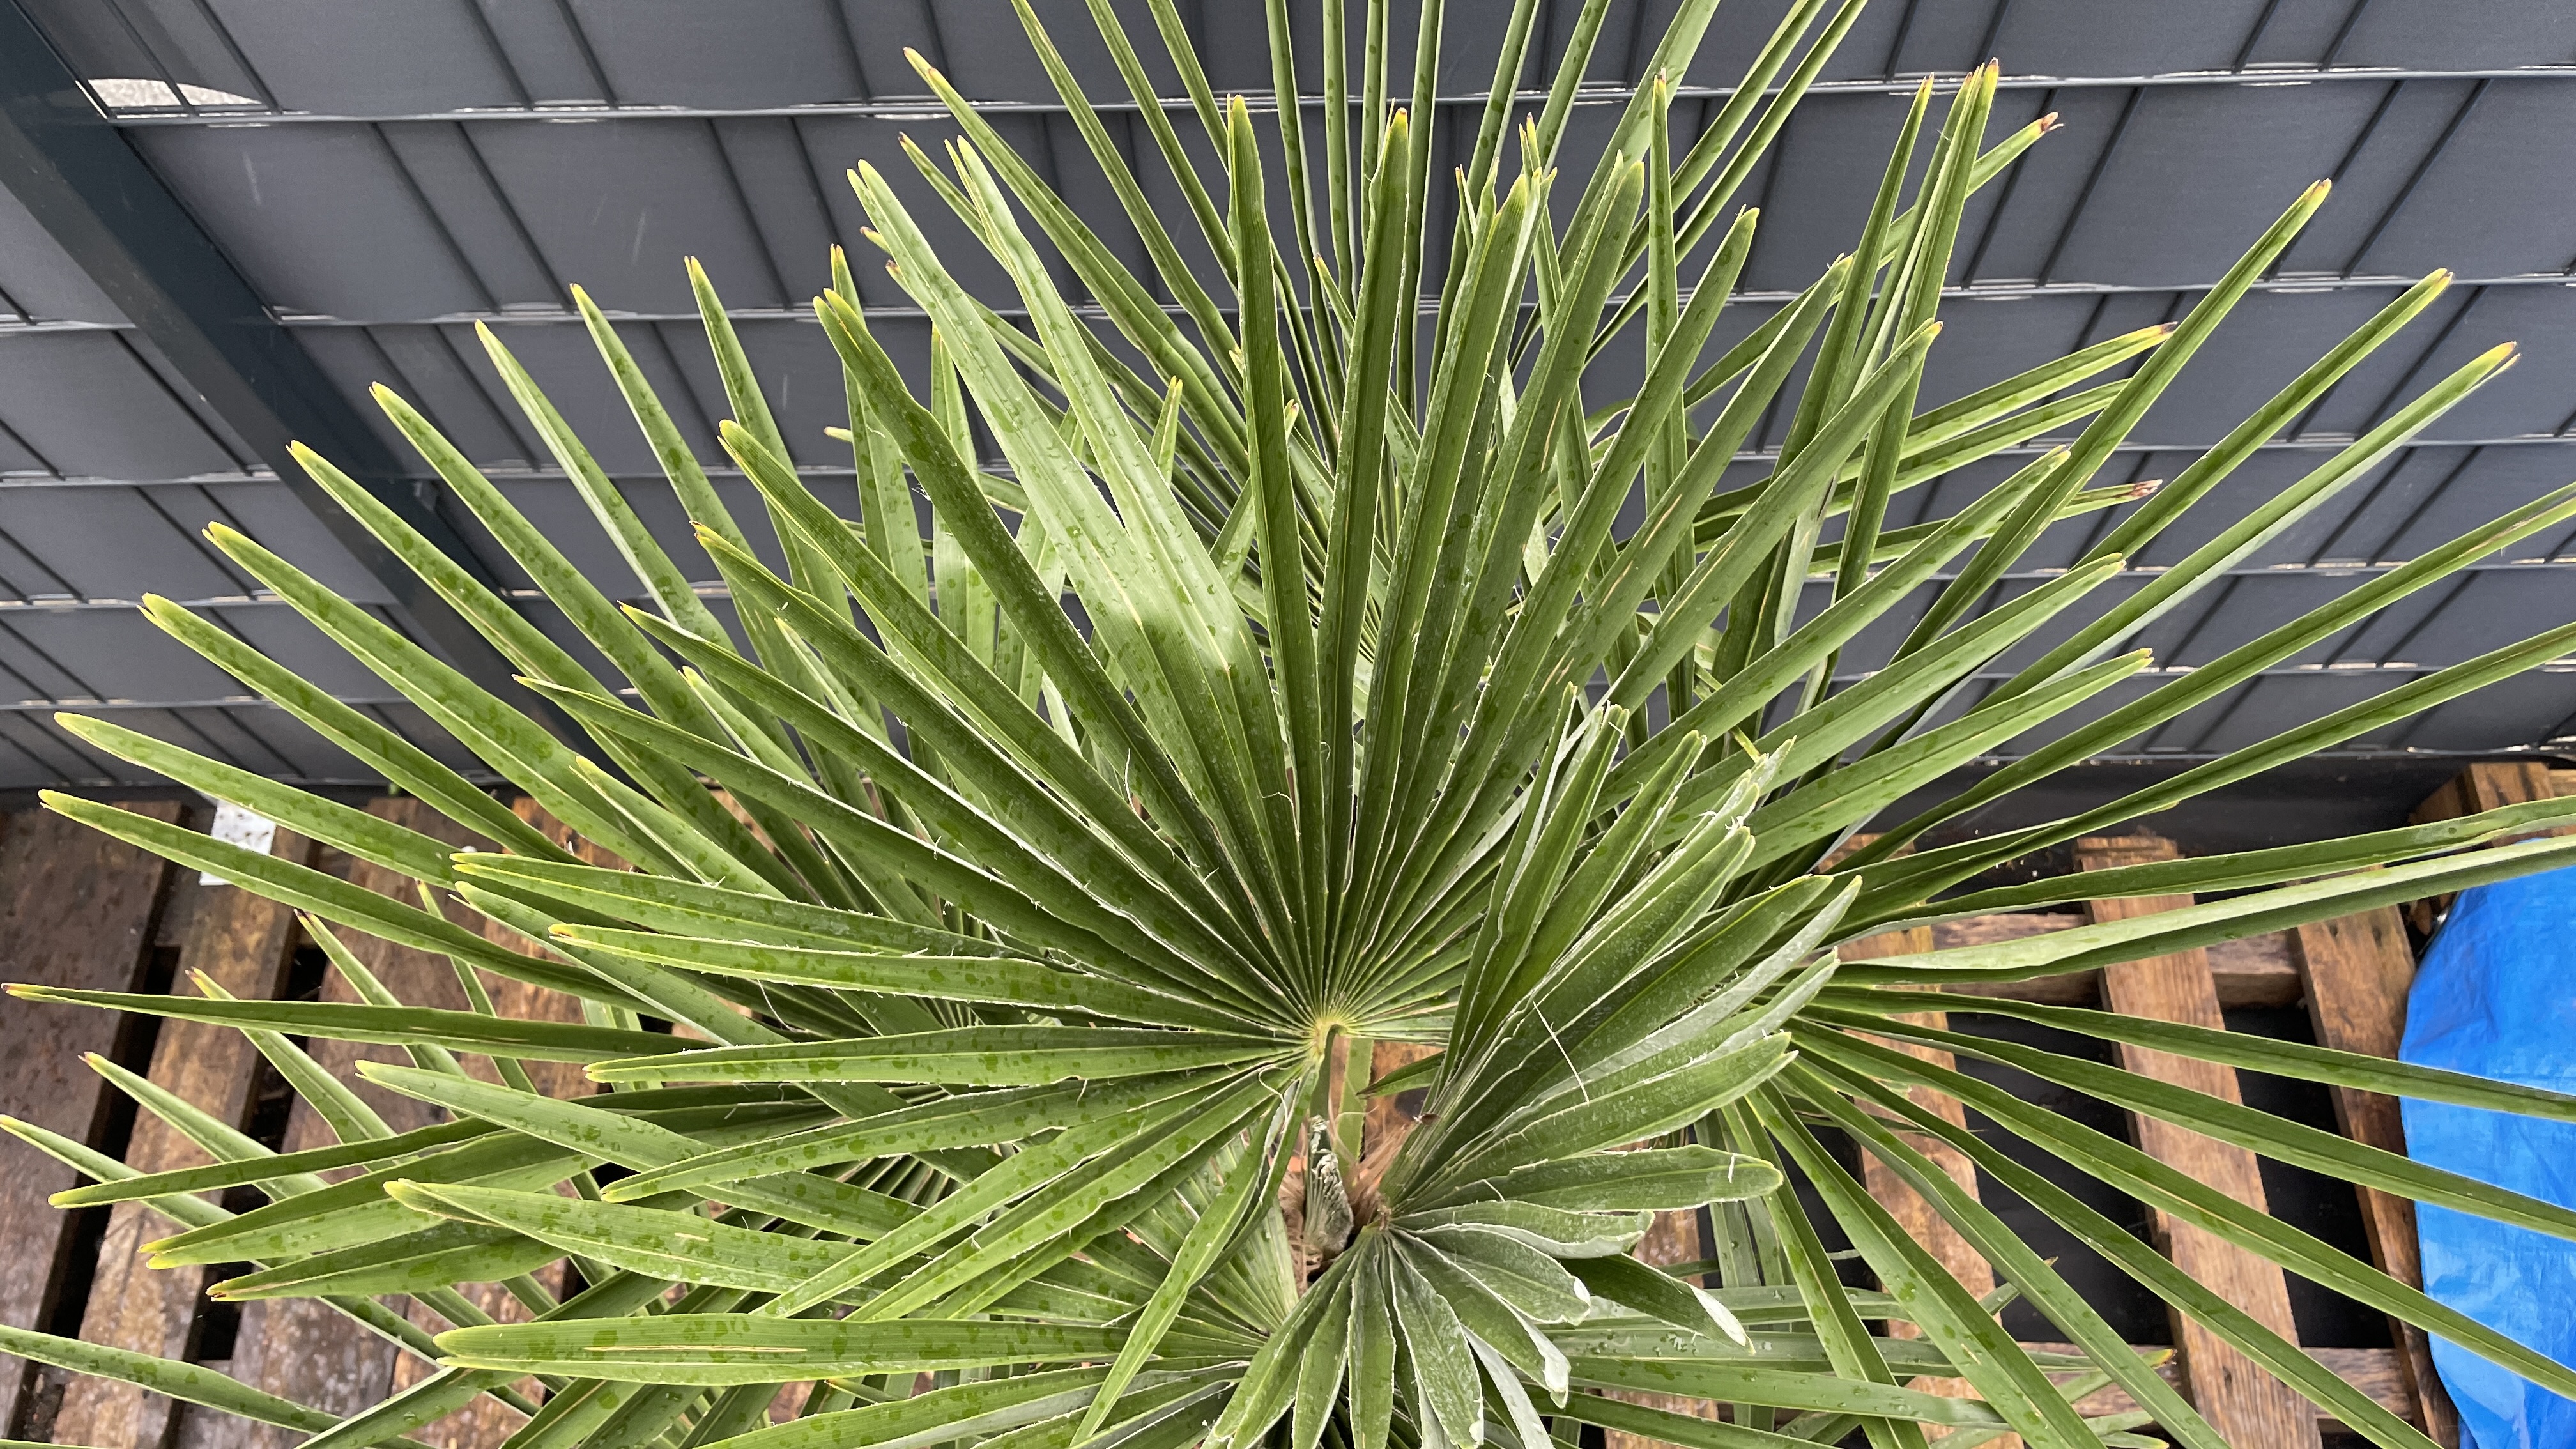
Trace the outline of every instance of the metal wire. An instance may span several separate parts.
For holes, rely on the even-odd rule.
[[[250,119],[269,124],[359,124],[402,121],[487,122],[624,119],[675,120],[769,116],[839,116],[899,120],[945,117],[948,113],[936,99],[928,96],[803,103],[759,108],[569,102],[408,112],[377,116],[271,110],[254,106],[194,107],[188,110],[102,107],[117,125],[138,128],[177,125],[238,124]],[[2318,83],[2436,80],[2576,79],[2576,66],[2463,69],[2261,66],[2233,70],[2106,76],[2007,75],[1998,80],[1998,89],[2133,89],[2233,85],[2279,86]],[[1808,95],[1911,94],[1924,77],[1918,75],[1817,81]],[[1061,114],[1069,109],[1060,99],[973,99],[978,114],[1026,113]],[[1583,85],[1572,98],[1576,106],[1624,106],[1637,95],[1637,86]],[[1675,99],[1727,99],[1738,92],[1734,87],[1681,85],[1673,89]],[[1436,96],[1433,103],[1443,108],[1482,108],[1491,97],[1485,91]],[[1105,97],[1092,103],[1103,114],[1142,110],[1133,98]],[[1275,99],[1257,93],[1244,96],[1248,108],[1256,114],[1276,114]],[[1549,97],[1545,90],[1527,89],[1513,93],[1513,106],[1543,105]],[[1156,97],[1154,107],[1176,114],[1193,109],[1188,97]],[[1934,72],[1935,91],[1953,91],[1965,76]],[[1300,109],[1320,111],[1325,103],[1319,94],[1298,97]]]
[[[1942,287],[1940,296],[1947,301],[1996,301],[2171,294],[2196,295],[2213,289],[2215,282],[2134,284],[2097,282],[2040,282],[2021,280],[1979,280]],[[397,319],[355,319],[315,313],[281,312],[276,319],[288,328],[358,328],[487,324],[499,327],[581,323],[577,312],[512,305],[491,310]],[[2422,280],[2416,276],[2288,273],[2251,284],[2254,292],[2296,295],[2351,290],[2401,290]],[[50,320],[0,322],[0,337],[28,334],[132,331],[126,321]],[[2568,273],[2549,272],[2455,279],[2454,288],[2480,289],[2566,286]],[[784,322],[817,326],[811,311],[795,307],[739,307],[726,310],[739,323]],[[698,323],[697,312],[607,311],[612,322]],[[1729,305],[1782,305],[1801,294],[1786,289],[1747,289],[1730,294]],[[916,307],[870,303],[860,310],[871,321],[928,321],[928,313]],[[1110,321],[1109,313],[1092,303],[1072,303],[1074,313],[1090,321]],[[1001,305],[988,309],[1006,320],[1026,320],[1026,308]],[[1177,302],[1158,303],[1169,316],[1187,315]],[[1217,312],[1230,316],[1234,308],[1218,298]],[[1684,286],[1679,300],[1687,306],[1695,290]],[[1437,295],[1426,295],[1420,304],[1426,309],[1437,305]]]

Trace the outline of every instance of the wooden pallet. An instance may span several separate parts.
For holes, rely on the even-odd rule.
[[[0,1180],[0,1322],[34,1325],[129,1349],[210,1364],[267,1391],[340,1414],[362,1409],[426,1375],[434,1366],[312,1301],[285,1299],[243,1303],[224,1347],[223,1310],[201,1296],[215,1269],[146,1270],[139,1247],[172,1227],[141,1204],[67,1215],[45,1201],[75,1180],[68,1171],[20,1154]],[[8,954],[0,978],[119,990],[166,989],[193,995],[199,971],[238,997],[273,998],[286,988],[297,951],[312,949],[292,911],[234,887],[210,883],[45,811],[10,816],[0,840],[0,909]],[[166,1021],[154,1032],[108,1014],[18,1007],[0,1018],[0,1109],[119,1154],[142,1171],[166,1171],[207,1161],[201,1150],[145,1113],[138,1123],[78,1054],[96,1050],[243,1128],[284,1084],[237,1031]],[[77,1378],[0,1357],[0,1436],[126,1449],[284,1449],[304,1436],[192,1408],[117,1383]],[[469,1005],[447,959],[354,934],[345,938],[361,961],[404,1001],[459,1010]],[[315,1041],[311,1053],[345,1078],[397,1131],[427,1124],[433,1109],[356,1080],[358,1060],[408,1061],[398,1049]],[[495,1449],[524,1418],[486,1397],[413,1436],[440,1449]],[[271,854],[333,871],[367,888],[415,901],[408,880],[280,831]],[[579,1003],[559,994],[487,976],[496,1007],[506,1014],[580,1021]],[[461,845],[458,829],[415,799],[378,799],[370,812]],[[298,1100],[284,1116],[281,1151],[328,1145],[328,1128]],[[465,1296],[496,1319],[523,1319],[527,1311],[495,1285],[475,1285]],[[560,1064],[529,1063],[543,1088],[568,1095],[587,1089],[579,1071]],[[452,1325],[420,1304],[387,1300],[433,1333]],[[334,972],[321,978],[324,1000],[356,999]],[[524,800],[519,813],[564,840],[569,834]],[[184,818],[176,801],[129,806],[162,819]]]
[[[75,1180],[68,1170],[21,1152],[0,1173],[0,1320],[220,1367],[262,1388],[337,1412],[351,1412],[422,1376],[428,1364],[317,1306],[288,1299],[244,1304],[225,1349],[221,1315],[200,1294],[210,1270],[144,1271],[136,1248],[169,1227],[139,1204],[66,1215],[46,1201]],[[0,978],[98,989],[191,991],[198,971],[240,997],[273,997],[287,988],[303,935],[291,912],[37,810],[0,819]],[[2097,1004],[2218,1026],[2222,1007],[2306,1005],[2320,1043],[2392,1056],[2414,965],[2404,918],[2393,908],[2087,975],[1985,989],[2026,999]],[[202,1162],[200,1151],[147,1115],[140,1121],[79,1057],[95,1051],[245,1127],[283,1084],[236,1032],[23,1006],[0,1014],[0,1110],[89,1143],[149,1172]],[[285,1449],[288,1434],[0,1357],[0,1437],[141,1449]],[[2233,1443],[2316,1444],[2318,1416],[2226,1348],[2180,1324],[2181,1356],[2165,1370]],[[2420,1333],[2399,1330],[2396,1350],[2316,1350],[2321,1361],[2448,1445],[2458,1433]],[[2091,909],[1984,917],[1916,929],[1902,942],[1855,943],[1868,954],[1995,941],[2187,904],[2174,898],[2095,902]],[[2259,1260],[2180,1229],[2162,1234],[2176,1260],[2275,1327],[2290,1329],[2280,1271]],[[2424,804],[2424,819],[2576,790],[2576,773],[2516,764],[2476,767]],[[2242,1152],[2187,1133],[2144,1127],[2145,1149],[2260,1206],[2262,1186]],[[1872,1172],[1869,1190],[1975,1292],[1992,1288],[1991,1270],[1897,1180]],[[464,997],[445,959],[353,938],[361,958],[407,1001],[462,1008]],[[2404,1280],[2418,1276],[2412,1203],[2363,1189],[2360,1206],[2375,1260]],[[486,1398],[414,1436],[444,1449],[497,1449],[521,1418]],[[2338,1090],[2335,1109],[2348,1136],[2402,1152],[2403,1128],[2391,1099]],[[281,831],[272,851],[406,899],[405,881]],[[1696,1214],[1670,1214],[1641,1247],[1641,1257],[1666,1264],[1709,1257]],[[503,1012],[579,1020],[577,1002],[516,983],[489,981]],[[1374,1157],[1400,1137],[1420,1093],[1374,1100],[1363,1142]],[[2148,836],[2083,842],[2078,864],[2091,868],[2157,857],[2173,848]],[[2126,1065],[2232,1094],[2233,1075],[2136,1052]],[[447,839],[455,829],[414,800],[377,800],[370,810]],[[329,1140],[300,1102],[287,1113],[280,1145],[290,1150]],[[358,1059],[398,1059],[392,1050],[316,1042],[315,1056],[346,1074]],[[397,1128],[429,1120],[421,1103],[358,1087]],[[496,1318],[524,1317],[517,1302],[487,1285],[469,1296]],[[1420,1057],[1424,1048],[1378,1043],[1374,1076]],[[532,1063],[551,1091],[582,1091],[577,1072]],[[161,820],[190,820],[189,807],[170,800],[126,806]],[[2117,1413],[2130,1407],[2115,1389],[2084,1401],[2085,1414]],[[1937,1149],[1935,1158],[1972,1192],[1975,1171]],[[417,1304],[397,1303],[428,1329],[447,1324]],[[1714,1415],[1715,1407],[1677,1401],[1663,1406]],[[328,976],[325,995],[347,1000],[345,984]],[[1960,1121],[1957,1102],[1926,1103]],[[526,818],[562,833],[523,801]]]
[[[151,984],[158,928],[178,872],[157,858],[45,811],[12,816],[0,828],[0,979],[94,989],[135,991]],[[0,1010],[0,1111],[71,1137],[102,1146],[131,1131],[129,1115],[112,1109],[116,1095],[81,1059],[89,1051],[137,1065],[140,1045],[119,1019],[103,1013],[37,1010],[18,1004]],[[58,1328],[81,1317],[74,1286],[106,1223],[52,1209],[47,1198],[79,1181],[68,1167],[16,1150],[0,1175],[0,1323]],[[22,1437],[29,1423],[50,1421],[58,1411],[64,1380],[0,1357],[0,1437]],[[149,802],[127,807],[165,822],[185,818],[178,802]]]
[[[2415,962],[2405,911],[2386,907],[2288,930],[2084,974],[1951,990],[2016,999],[2095,1007],[2224,1029],[2223,1008],[2304,1006],[2318,1044],[2393,1058],[2398,1050]],[[2230,1443],[2270,1446],[2315,1445],[2340,1426],[2209,1334],[2175,1315],[2178,1355],[2160,1369]],[[2460,1443],[2456,1413],[2436,1374],[2423,1331],[2391,1320],[2391,1349],[2314,1348],[2309,1351],[2328,1368],[2447,1447]],[[1968,918],[1855,942],[1844,950],[1855,959],[2008,940],[2187,906],[2190,896],[2096,900],[2083,909]],[[2285,1337],[2298,1338],[2281,1269],[2195,1229],[2158,1221],[2157,1245],[2194,1276]],[[2474,766],[2425,801],[2412,818],[2420,822],[2576,793],[2576,772],[2514,761]],[[2132,1132],[2141,1149],[2261,1210],[2267,1206],[2252,1154],[2161,1122],[2132,1117]],[[1973,1293],[1992,1290],[1992,1270],[1910,1188],[1867,1158],[1863,1174],[1871,1194]],[[2374,1264],[2402,1281],[2421,1286],[2413,1202],[2357,1187],[2363,1228]],[[2336,1119],[2347,1137],[2403,1154],[2405,1132],[2394,1098],[2334,1088]],[[2234,1072],[2147,1051],[2122,1050],[2123,1067],[2236,1100]],[[2145,835],[2082,840],[2075,851],[2079,870],[2102,869],[2176,856],[2172,842]],[[1693,1215],[1667,1214],[1637,1253],[1658,1265],[1703,1260],[1711,1254]],[[1942,1143],[1920,1139],[1915,1144],[1972,1194],[1977,1190],[1974,1167]],[[2080,1402],[2087,1416],[2129,1412],[2137,1405],[2115,1387]],[[1960,1103],[1916,1088],[1918,1101],[1956,1123],[1966,1120]],[[1659,1398],[1656,1406],[1713,1416],[1715,1405]],[[2436,922],[2444,901],[2413,907],[2421,934]],[[1914,1385],[1931,1392],[1967,1392],[1960,1381],[1929,1380]],[[1610,1449],[1647,1449],[1649,1440],[1613,1433]],[[1905,1045],[1903,1049],[1951,1065],[1937,1049]],[[2069,1345],[2033,1343],[2032,1349],[2067,1350]],[[1935,1012],[1916,1024],[1945,1025]]]

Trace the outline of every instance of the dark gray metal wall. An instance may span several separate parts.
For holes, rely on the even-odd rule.
[[[847,242],[882,330],[910,357],[927,352],[921,323],[874,265],[842,170],[866,157],[909,186],[924,221],[973,256],[899,152],[904,133],[931,147],[953,131],[901,54],[918,47],[1146,268],[1002,0],[29,0],[59,50],[289,328],[357,404],[378,380],[414,399],[614,593],[636,587],[503,393],[471,332],[484,320],[530,365],[645,513],[686,557],[686,526],[564,296],[579,281],[610,309],[708,459],[723,400],[695,323],[680,258],[700,257],[733,307],[798,461],[821,481],[848,474],[837,367],[802,302],[824,284],[827,246]],[[2497,340],[2519,340],[2522,363],[2146,639],[2166,668],[2187,668],[2576,474],[2576,5],[2550,0],[1876,0],[1745,195],[1765,212],[1734,336],[1851,242],[1913,79],[2003,58],[1997,131],[2052,111],[2063,123],[1969,212],[1931,402],[2184,309],[2311,179],[2334,178],[2335,199],[2111,466],[2115,479],[2164,478],[2419,274],[2446,265],[2463,279],[2431,312],[2266,450],[2143,562],[2168,563],[2345,443],[2378,415]],[[45,722],[67,702],[285,777],[345,781],[357,767],[159,635],[133,608],[147,590],[205,605],[242,635],[444,752],[427,723],[194,537],[208,519],[231,521],[368,603],[391,601],[5,192],[0,201],[0,787],[123,774]],[[2187,756],[2231,747],[2576,615],[2576,538],[2537,537],[2135,745]],[[2576,729],[2575,663],[2492,690],[2356,746],[2465,752],[2548,744]],[[1182,0],[1220,90],[1269,91],[1259,5]],[[1708,115],[1785,1],[1729,0],[1678,109],[1686,125]],[[1659,32],[1673,0],[1616,9],[1576,132],[1598,136]],[[1453,0],[1442,89],[1452,116],[1488,83],[1500,0]],[[1098,98],[1123,94],[1078,0],[1037,6]],[[1900,501],[1896,524],[1945,512],[2016,460],[2007,458]],[[1132,114],[1109,117],[1146,181],[1170,191]],[[2118,515],[2061,526],[2061,563]],[[1578,6],[1545,0],[1556,36]],[[989,266],[960,271],[1001,297]]]

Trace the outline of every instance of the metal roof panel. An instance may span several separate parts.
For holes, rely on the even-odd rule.
[[[121,479],[156,479],[233,471],[238,462],[143,360],[131,342],[119,331],[30,333],[0,336],[0,420],[53,473]]]
[[[154,129],[132,137],[274,309],[368,320],[417,317],[478,310],[491,300],[442,234],[440,223],[381,136],[364,126],[245,125]]]

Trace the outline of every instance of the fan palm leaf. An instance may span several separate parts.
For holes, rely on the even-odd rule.
[[[1799,0],[1698,135],[1676,135],[1670,104],[1717,7],[1685,0],[1596,147],[1570,124],[1608,1],[1586,3],[1535,111],[1520,95],[1541,6],[1513,7],[1490,95],[1452,140],[1433,131],[1441,7],[1426,5],[1407,106],[1386,3],[1323,6],[1322,120],[1213,93],[1167,0],[1152,9],[1186,97],[1167,104],[1106,0],[1092,12],[1153,148],[1131,159],[1028,5],[1017,12],[1117,205],[1078,213],[918,56],[958,134],[907,156],[928,191],[858,167],[867,243],[935,333],[926,377],[876,337],[841,252],[813,313],[844,367],[855,491],[801,474],[708,276],[690,273],[729,406],[720,459],[695,456],[601,310],[574,300],[696,534],[670,552],[495,334],[490,360],[635,577],[623,608],[402,397],[376,399],[561,620],[542,628],[314,454],[310,472],[512,661],[525,692],[497,697],[248,536],[217,526],[211,541],[590,847],[568,852],[459,772],[166,600],[153,620],[474,837],[469,851],[98,719],[64,721],[94,745],[418,883],[416,903],[105,806],[53,795],[53,809],[304,911],[360,1000],[325,1005],[20,989],[21,996],[236,1026],[275,1058],[339,1140],[280,1155],[127,1074],[116,1082],[206,1147],[214,1165],[144,1176],[31,1126],[10,1129],[95,1178],[63,1203],[147,1202],[178,1225],[156,1262],[250,1264],[219,1295],[317,1297],[442,1366],[377,1408],[340,1421],[196,1368],[5,1329],[0,1348],[302,1431],[334,1449],[389,1441],[534,1374],[547,1398],[514,1445],[1074,1444],[1537,1449],[1587,1423],[1703,1449],[1813,1441],[2133,1443],[2140,1418],[2087,1421],[2053,1370],[2123,1387],[2176,1442],[2217,1449],[2218,1435],[2011,1229],[1925,1156],[1939,1142],[2377,1445],[2429,1441],[2089,1208],[1910,1094],[1953,1096],[2003,1132],[2224,1241],[2573,1395],[2576,1373],[2142,1153],[1891,1042],[2006,1066],[2290,1164],[2569,1238],[2576,1214],[2092,1059],[1919,1025],[1939,986],[2072,973],[2576,861],[2565,840],[2467,849],[2576,817],[2550,802],[2352,839],[1956,893],[1993,867],[2354,738],[2563,653],[2576,633],[2544,632],[2069,818],[1964,840],[1936,828],[2199,706],[2499,547],[2576,516],[2576,487],[2516,509],[2193,671],[2158,673],[2132,640],[2511,365],[2509,345],[2475,358],[2167,570],[2130,561],[2442,292],[2426,277],[2157,491],[2102,480],[2104,465],[2326,198],[2312,187],[2179,322],[2109,339],[1929,410],[1919,406],[1962,212],[2051,122],[1989,141],[1995,67],[1916,93],[1852,253],[1724,350],[1711,343],[1761,225],[1740,192],[1861,7]],[[2570,1119],[2576,1098],[2375,1059],[2073,1008],[1980,1001],[2062,1032],[2316,1082]],[[1893,928],[2077,898],[2200,892],[2218,902],[2003,944],[1842,961],[1836,948]],[[2075,1346],[2072,1359],[2026,1350],[1860,1187],[1846,1150],[1883,1163]],[[329,933],[336,926],[453,958],[475,1011],[395,1001]],[[447,1115],[397,1135],[291,1042],[296,1036],[404,1046],[365,1079]],[[1367,1042],[1431,1051],[1377,1090],[1428,1089],[1420,1124],[1399,1139],[1355,1140]],[[1715,1207],[1714,1287],[1627,1256],[1656,1213]],[[1891,528],[1895,495],[2006,455],[2021,461],[1952,516]],[[2127,508],[2073,566],[2017,588],[2053,523]],[[580,1023],[492,1015],[483,972],[580,998]],[[1891,826],[1899,802],[2000,751],[2014,761]],[[455,1285],[509,1281],[533,1321],[489,1323]],[[1268,6],[1277,94],[1297,94],[1299,35]],[[538,1092],[523,1062],[577,1062],[605,1092]],[[432,1342],[372,1299],[414,1293],[453,1324]],[[1729,1402],[1724,1423],[1637,1405],[1609,1390]],[[708,478],[729,467],[752,484],[761,516],[736,516]],[[1884,1292],[1846,1286],[1831,1241],[1848,1242]],[[562,1260],[581,1286],[560,1301],[527,1274]],[[1187,205],[1158,210],[1139,172],[1160,166]],[[771,1397],[802,1383],[805,1415],[768,1426]]]

